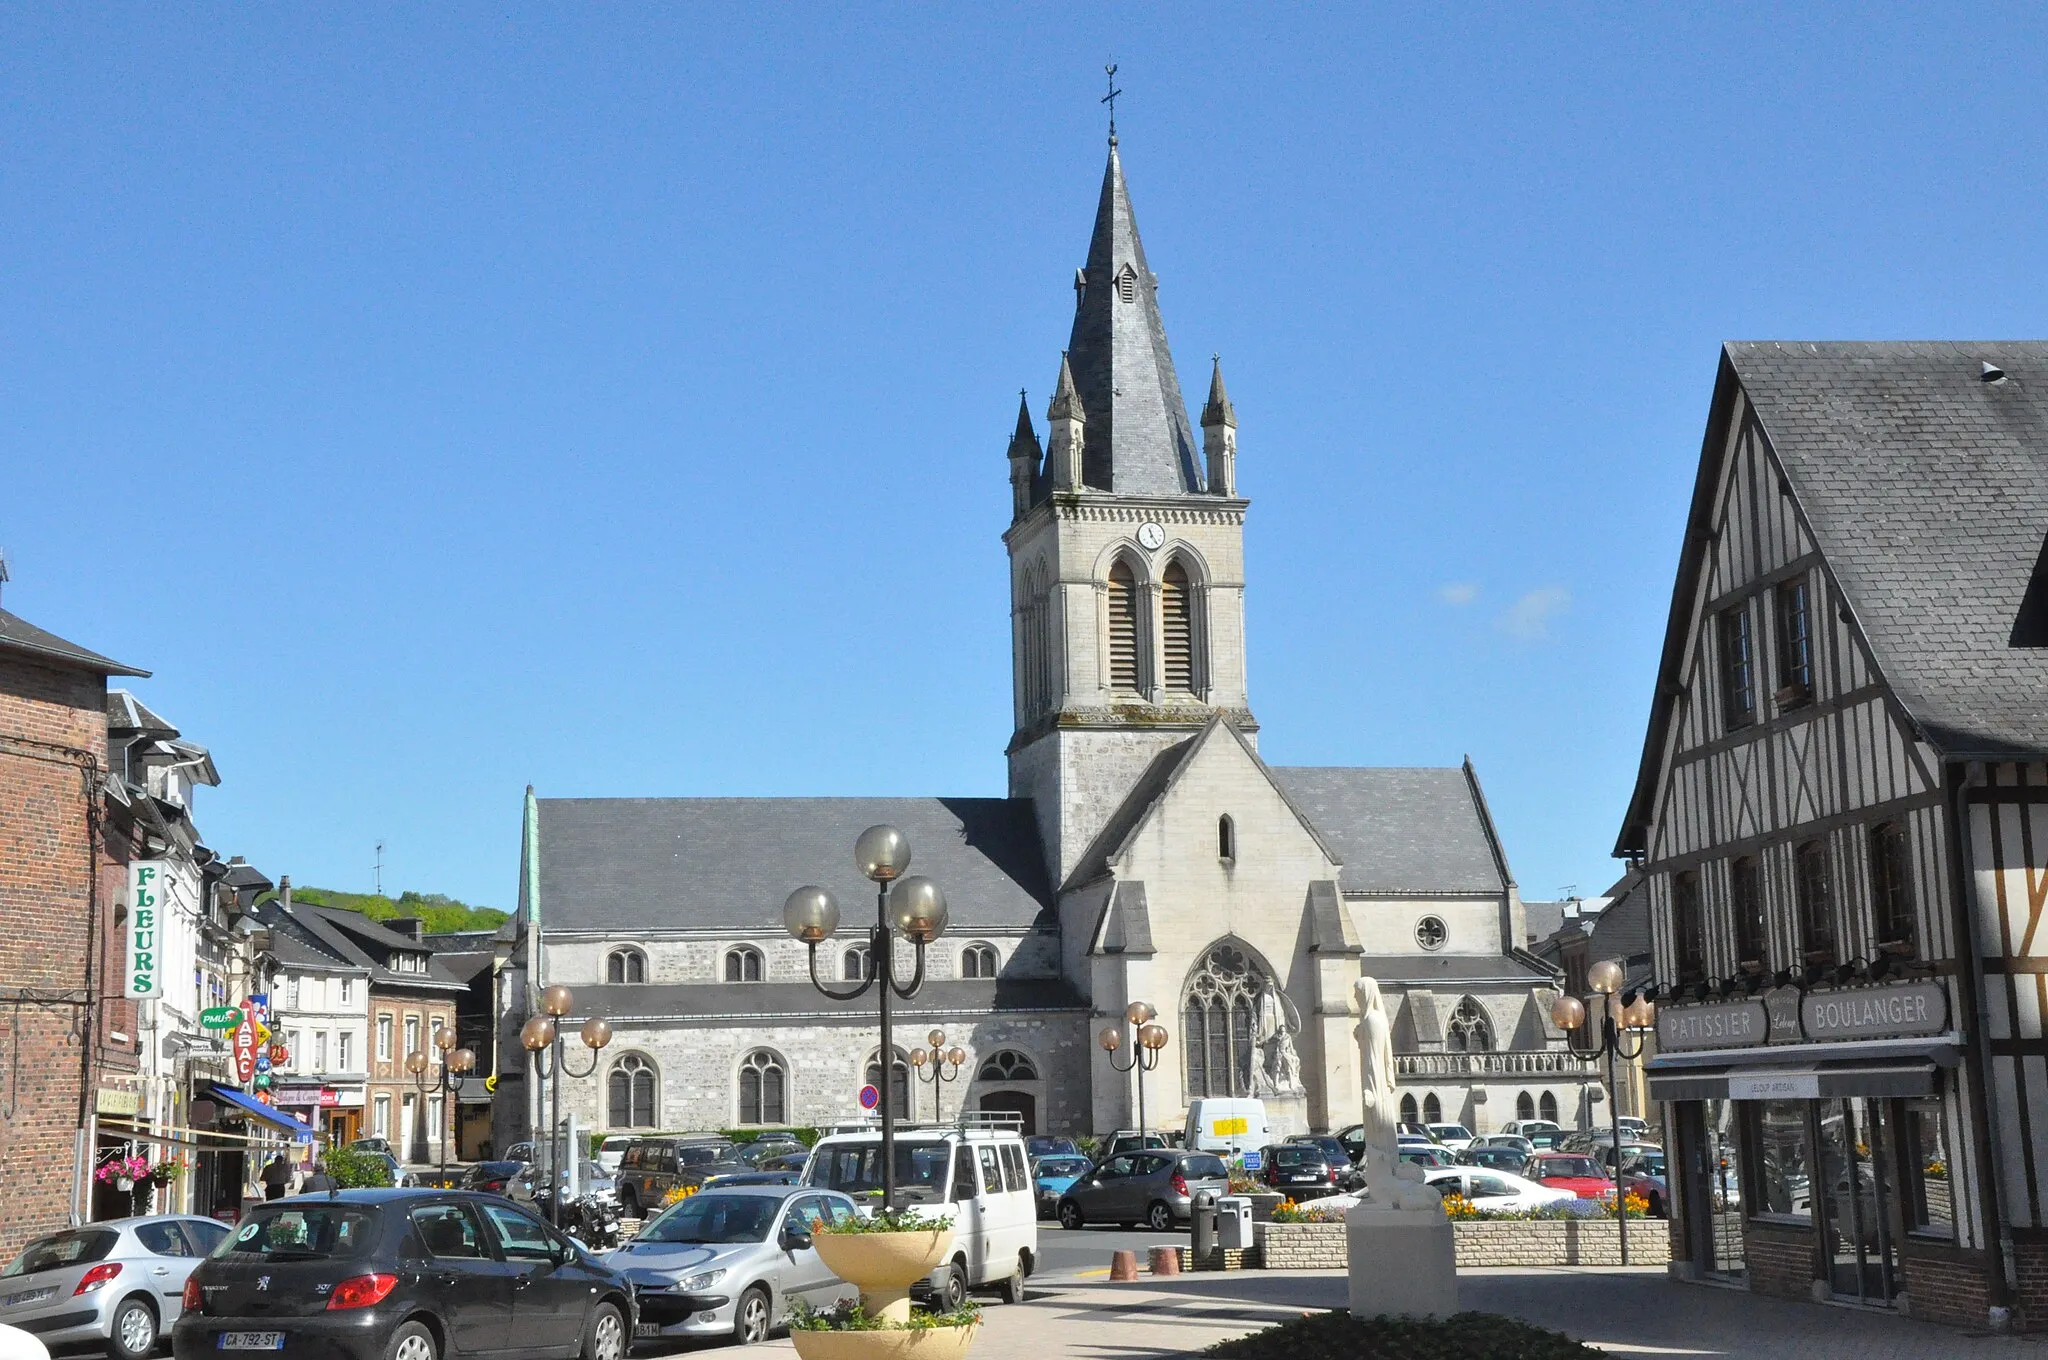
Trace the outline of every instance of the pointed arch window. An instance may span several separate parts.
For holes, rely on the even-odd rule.
[[[1446,1030],[1447,1048],[1453,1051],[1486,1052],[1493,1050],[1493,1037],[1490,1023],[1484,1011],[1472,997],[1468,996],[1461,1000],[1450,1017]]]
[[[724,977],[726,982],[758,982],[764,979],[764,960],[760,951],[750,946],[742,946],[727,951],[724,962]]]
[[[1551,1123],[1558,1122],[1559,1107],[1554,1093],[1546,1091],[1541,1094],[1539,1104],[1540,1118]]]
[[[1434,1093],[1430,1093],[1425,1097],[1422,1108],[1424,1124],[1433,1124],[1442,1122],[1442,1115],[1441,1106],[1438,1096]]]
[[[739,1122],[743,1125],[779,1125],[787,1122],[787,1078],[785,1065],[779,1054],[760,1048],[748,1054],[741,1064],[739,1079]]]
[[[1111,568],[1108,585],[1109,639],[1109,686],[1113,691],[1134,692],[1139,691],[1141,680],[1138,624],[1139,618],[1138,588],[1135,575],[1127,562],[1119,560]]]
[[[884,1088],[879,1048],[870,1055],[865,1068],[865,1082],[885,1090],[896,1118],[909,1118],[909,1066],[906,1053],[900,1049],[895,1049],[895,1058],[886,1088]]]
[[[1399,1114],[1400,1122],[1411,1125],[1419,1122],[1419,1110],[1415,1097],[1411,1094],[1403,1094],[1400,1101]]]
[[[1236,856],[1236,850],[1234,820],[1227,814],[1218,817],[1218,858],[1232,862]]]
[[[607,1079],[608,1123],[613,1128],[651,1128],[657,1125],[657,1072],[651,1061],[639,1053],[629,1053],[620,1056],[613,1064]]]
[[[607,956],[606,973],[607,982],[611,984],[638,984],[646,982],[646,958],[642,952],[633,948],[621,948],[613,951]]]
[[[842,959],[843,978],[847,981],[861,981],[866,978],[868,966],[868,950],[864,947],[857,946],[846,949]]]
[[[984,943],[975,943],[968,946],[962,951],[960,977],[968,979],[992,979],[997,976],[998,964],[998,955],[994,946]]]
[[[1193,695],[1200,683],[1195,653],[1196,634],[1194,592],[1187,570],[1178,559],[1167,567],[1161,582],[1161,601],[1164,685],[1166,690]]]
[[[1523,1091],[1518,1094],[1516,1104],[1516,1116],[1518,1121],[1532,1121],[1537,1117],[1535,1101],[1529,1092]]]
[[[1258,1050],[1253,1037],[1256,1008],[1265,980],[1243,949],[1228,943],[1211,947],[1188,985],[1181,1007],[1188,1097],[1245,1097],[1253,1094],[1253,1076]]]

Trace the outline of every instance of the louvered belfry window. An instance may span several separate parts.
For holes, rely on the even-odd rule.
[[[1192,593],[1187,572],[1180,562],[1174,561],[1168,568],[1162,580],[1161,605],[1164,649],[1163,664],[1165,687],[1173,692],[1192,693],[1195,687],[1193,647]]]
[[[1110,570],[1108,598],[1110,645],[1109,679],[1112,690],[1132,692],[1139,690],[1137,582],[1129,566],[1120,560]]]

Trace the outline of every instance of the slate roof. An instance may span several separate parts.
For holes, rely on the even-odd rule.
[[[0,650],[26,656],[38,661],[107,676],[149,677],[150,672],[130,667],[84,648],[46,631],[7,611],[0,609]]]
[[[1340,886],[1346,893],[1495,894],[1505,891],[1506,879],[1489,818],[1467,768],[1272,767],[1271,772],[1282,790],[1314,826],[1343,862]]]
[[[1566,901],[1532,901],[1525,899],[1523,903],[1528,939],[1525,943],[1533,945],[1551,938],[1562,928],[1565,920]]]
[[[386,929],[359,913],[302,902],[285,903],[275,899],[262,907],[258,917],[273,927],[273,940],[279,938],[276,927],[285,922],[284,933],[340,962],[365,969],[373,985],[438,991],[460,991],[468,986],[447,972],[437,959],[430,958],[424,973],[397,972],[385,966],[383,949],[396,948],[419,952],[419,943]]]
[[[819,883],[839,899],[844,931],[870,921],[875,888],[854,867],[851,850],[861,830],[883,822],[903,830],[912,848],[911,872],[936,879],[946,895],[954,928],[1033,928],[1054,906],[1031,801],[993,798],[747,798],[599,799],[538,799],[540,885],[538,918],[542,929],[642,932],[667,928],[712,928],[744,935],[781,934],[783,901],[796,887]],[[521,904],[530,897],[522,881]]]
[[[109,733],[139,732],[167,738],[177,738],[180,734],[177,728],[145,705],[130,692],[124,689],[113,689],[108,692],[106,708]]]
[[[1887,682],[1928,741],[1952,758],[2039,758],[2048,748],[2048,346],[2032,342],[1729,343],[1725,347],[1703,447],[1638,783],[1615,853],[1641,851],[1713,504],[1739,392],[1747,393],[1788,485]],[[1986,363],[2004,371],[2003,382],[1984,382]]]
[[[685,1021],[700,1019],[722,1024],[737,1018],[764,1019],[830,1016],[835,1022],[873,1024],[871,1011],[828,1000],[808,982],[647,984],[577,986],[575,996],[582,1013],[604,1015],[615,1021],[648,1018]],[[1000,979],[927,981],[912,1000],[894,1003],[899,1022],[925,1016],[984,1016],[991,1012],[1088,1012],[1089,1004],[1071,984],[1061,979]]]

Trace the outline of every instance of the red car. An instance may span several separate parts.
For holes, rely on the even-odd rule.
[[[1611,1196],[1614,1190],[1614,1182],[1603,1167],[1592,1157],[1583,1154],[1565,1153],[1539,1153],[1530,1158],[1525,1176],[1544,1185],[1567,1190],[1581,1198],[1596,1199]]]

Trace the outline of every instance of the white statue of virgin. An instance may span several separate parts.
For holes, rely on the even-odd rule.
[[[1365,1203],[1384,1208],[1441,1212],[1441,1196],[1424,1182],[1423,1168],[1400,1159],[1398,1149],[1399,1108],[1390,1020],[1376,979],[1364,976],[1354,985],[1361,1015],[1357,1033],[1361,1054],[1361,1078],[1367,1190]]]

